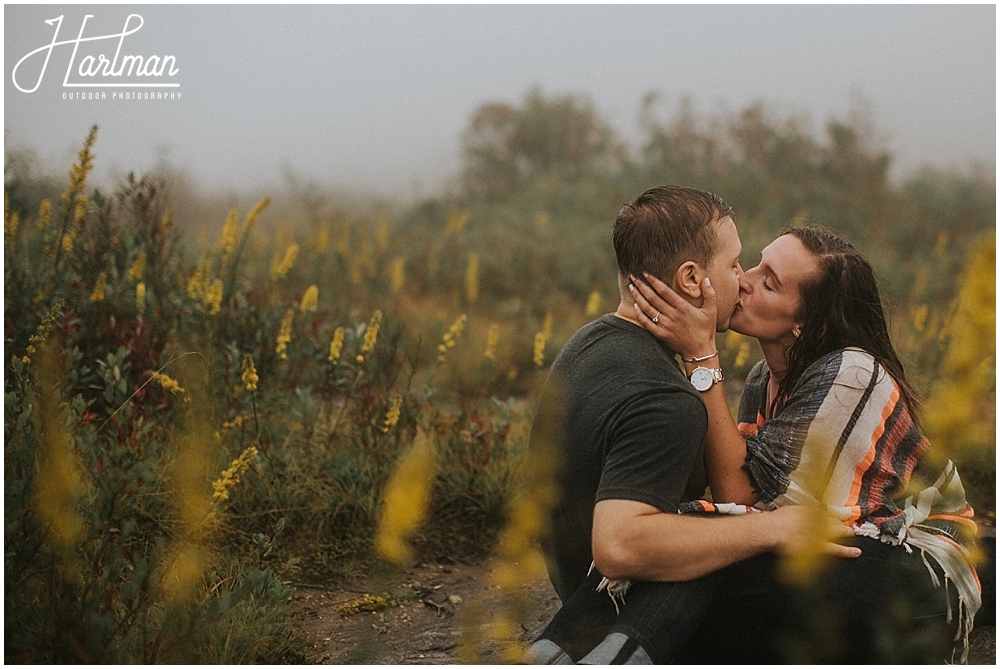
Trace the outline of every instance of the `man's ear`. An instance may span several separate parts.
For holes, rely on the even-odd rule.
[[[679,266],[675,273],[674,281],[675,285],[675,290],[683,295],[693,298],[700,298],[702,294],[701,282],[704,276],[704,272],[698,264],[693,261],[687,261]]]

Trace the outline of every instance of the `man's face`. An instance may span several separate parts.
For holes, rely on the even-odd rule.
[[[736,227],[731,217],[727,217],[718,222],[716,250],[706,268],[706,272],[716,292],[717,306],[717,331],[722,332],[728,329],[730,319],[740,299],[739,281],[743,273],[739,260],[742,247]]]

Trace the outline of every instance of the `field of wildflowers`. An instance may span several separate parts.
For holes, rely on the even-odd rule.
[[[5,336],[5,660],[12,662],[302,662],[304,648],[285,625],[292,581],[324,578],[381,560],[405,566],[421,551],[494,552],[501,588],[545,569],[535,549],[544,510],[554,499],[553,460],[541,451],[526,458],[527,434],[547,368],[562,343],[581,325],[618,305],[609,227],[621,203],[657,183],[687,183],[720,193],[735,207],[750,266],[757,251],[789,222],[821,222],[849,237],[870,255],[883,281],[895,335],[909,374],[926,399],[923,421],[929,435],[958,463],[977,513],[992,513],[995,506],[995,185],[991,178],[925,171],[896,186],[887,177],[889,157],[870,147],[858,126],[832,122],[824,142],[754,106],[727,120],[648,119],[648,139],[639,158],[630,157],[588,105],[575,97],[548,99],[535,91],[522,106],[485,105],[465,133],[466,171],[455,192],[407,206],[338,207],[318,198],[262,199],[214,218],[215,204],[171,194],[170,180],[129,175],[111,195],[87,188],[99,144],[95,126],[65,180],[36,176],[14,157],[6,160],[4,212]],[[723,366],[737,379],[760,357],[755,344],[731,332],[719,337]],[[515,600],[490,633],[512,636],[519,604]]]

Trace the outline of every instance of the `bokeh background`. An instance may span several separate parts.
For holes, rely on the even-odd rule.
[[[526,455],[527,433],[549,362],[575,329],[618,304],[610,225],[622,203],[656,184],[677,183],[714,191],[734,206],[748,268],[783,226],[824,224],[860,246],[877,268],[896,344],[910,379],[925,400],[921,423],[938,451],[957,462],[978,517],[990,522],[995,506],[995,6],[539,6],[350,6],[5,6],[5,660],[24,662],[275,662],[306,659],[304,646],[288,623],[290,583],[405,565],[427,554],[490,555],[498,587],[512,587],[545,571],[534,546],[553,495],[550,459]],[[142,15],[143,28],[123,40],[122,54],[175,56],[179,99],[79,98],[63,85],[73,45],[55,47],[36,92],[18,91],[11,74],[23,57],[54,39],[50,20],[63,15],[58,40],[89,36],[119,33],[131,13]],[[718,338],[734,404],[745,372],[761,357],[755,343],[731,332]],[[516,603],[488,631],[517,657]],[[408,596],[359,598],[343,614],[395,607]],[[118,39],[81,43],[75,60],[114,54]],[[18,83],[38,81],[45,56],[35,54],[18,69]]]

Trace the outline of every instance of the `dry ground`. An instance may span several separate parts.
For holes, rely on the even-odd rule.
[[[377,577],[357,576],[326,587],[299,587],[294,597],[300,603],[293,625],[311,646],[312,661],[318,664],[407,664],[502,663],[516,650],[517,642],[529,642],[537,636],[559,608],[559,599],[545,577],[527,583],[513,593],[506,593],[490,583],[490,564],[488,560],[466,561],[445,559],[420,564],[412,569]],[[974,631],[970,664],[996,664],[996,627],[985,627]],[[382,595],[390,593],[399,604],[379,610],[344,616],[342,608],[359,602],[364,595]],[[490,630],[512,603],[520,606],[520,625],[502,640],[491,639]],[[367,600],[371,608],[376,608],[384,602]],[[474,644],[463,644],[463,639],[474,639]]]

